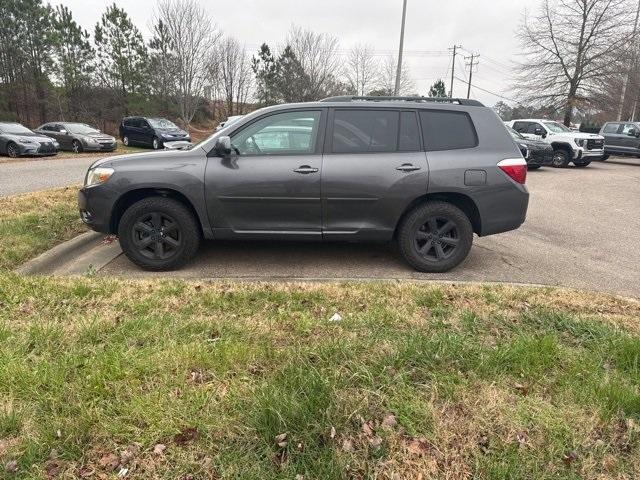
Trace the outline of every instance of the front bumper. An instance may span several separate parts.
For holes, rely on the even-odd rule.
[[[58,149],[51,143],[39,144],[17,144],[19,149],[19,156],[50,156],[58,154]]]
[[[162,136],[161,139],[163,143],[165,143],[181,141],[191,142],[191,138],[188,134],[187,136]]]
[[[115,233],[111,231],[111,218],[117,198],[117,193],[106,185],[95,185],[90,187],[84,187],[79,190],[78,197],[78,206],[81,219],[91,229],[98,232],[108,234]]]
[[[586,158],[599,158],[606,154],[604,149],[590,150],[582,147],[574,151],[574,160],[578,160]]]
[[[98,145],[92,144],[84,144],[83,149],[88,152],[98,152],[102,151],[111,152],[116,150],[117,146],[116,142],[111,142],[109,143],[102,143]]]

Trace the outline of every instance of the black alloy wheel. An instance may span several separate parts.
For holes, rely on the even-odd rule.
[[[77,154],[82,153],[83,149],[82,145],[78,140],[74,140],[72,143],[72,149],[73,153]]]
[[[563,149],[558,149],[554,151],[552,165],[557,168],[564,168],[568,166],[569,162],[569,155],[567,151]]]
[[[199,224],[194,214],[186,205],[172,198],[160,197],[148,197],[132,205],[124,213],[117,228],[121,247],[128,258],[143,269],[155,271],[164,271],[176,269],[183,265],[195,256],[199,247],[201,239],[201,232]]]
[[[142,215],[137,219],[133,226],[133,242],[138,251],[141,256],[151,259],[160,260],[167,260],[179,252],[182,242],[182,235],[178,223],[170,215],[159,212],[150,212]]]
[[[406,261],[417,270],[422,272],[437,273],[446,272],[456,267],[468,256],[473,240],[473,228],[469,219],[463,211],[454,205],[443,201],[431,201],[417,206],[405,216],[398,229],[397,239],[400,250]]]
[[[9,143],[7,147],[7,153],[10,158],[16,158],[20,156],[19,147],[14,143]]]

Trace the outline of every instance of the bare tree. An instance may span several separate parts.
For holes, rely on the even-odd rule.
[[[156,16],[156,23],[163,22],[166,33],[171,42],[176,62],[175,96],[178,102],[179,112],[181,119],[185,124],[189,125],[202,101],[205,87],[208,82],[209,67],[208,62],[211,58],[211,53],[221,36],[212,19],[206,12],[195,0],[160,0]]]
[[[245,47],[240,44],[235,38],[227,37],[218,45],[215,55],[215,60],[212,66],[215,71],[214,77],[217,81],[217,86],[216,91],[221,93],[225,100],[227,116],[237,115],[245,113],[246,106],[253,84],[253,73],[251,65],[251,61]]]
[[[378,86],[380,78],[380,68],[378,60],[375,57],[373,49],[370,45],[362,44],[357,44],[349,53],[345,67],[345,76],[350,89],[357,95],[366,95]]]
[[[394,94],[395,88],[397,69],[397,58],[391,55],[384,58],[380,68],[380,85],[379,89],[376,93],[389,96]],[[401,80],[399,92],[400,95],[410,95],[414,93],[415,85],[411,77],[407,63],[403,63],[401,76]]]
[[[307,100],[317,100],[332,94],[335,90],[337,81],[336,76],[340,71],[342,66],[341,58],[337,53],[338,41],[336,37],[326,34],[320,34],[293,25],[287,37],[287,43],[291,48],[309,79],[308,91],[305,96]]]
[[[526,60],[519,64],[515,89],[526,103],[551,106],[563,112],[564,124],[569,125],[576,107],[587,104],[594,93],[599,79],[616,73],[618,66],[612,59],[628,39],[624,31],[628,26],[629,15],[628,0],[543,0],[539,13],[530,18],[526,14],[519,36]]]

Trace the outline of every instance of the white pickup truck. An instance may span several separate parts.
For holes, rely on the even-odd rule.
[[[576,167],[587,167],[592,160],[600,159],[605,155],[604,148],[604,136],[573,131],[557,121],[541,119],[519,119],[505,123],[527,138],[545,141],[554,148],[553,166],[560,168],[567,167],[572,161]]]

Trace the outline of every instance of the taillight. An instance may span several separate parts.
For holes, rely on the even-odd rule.
[[[506,159],[501,161],[497,165],[503,172],[516,182],[523,185],[526,183],[527,169],[527,165],[526,161],[522,158],[515,159]]]

